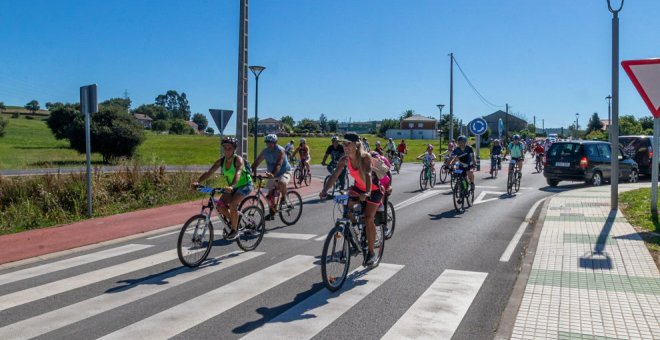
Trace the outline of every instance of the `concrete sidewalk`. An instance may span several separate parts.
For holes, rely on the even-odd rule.
[[[207,201],[209,197],[204,197],[194,201],[147,209],[115,215],[85,220],[66,225],[32,230],[19,233],[0,236],[0,265],[21,260],[28,259],[38,260],[40,256],[56,253],[58,255],[67,250],[92,245],[101,245],[105,242],[133,236],[142,237],[144,233],[157,232],[161,229],[180,227],[190,217],[199,213],[201,208]],[[303,198],[317,195],[322,189],[322,181],[313,177],[310,186],[303,187],[297,190]],[[292,181],[288,187],[293,188]]]
[[[549,201],[532,267],[514,325],[511,339],[660,339],[660,274],[649,252],[640,237],[619,211],[610,213],[610,186],[601,186],[569,191],[553,197]],[[621,191],[640,187],[645,185],[621,185]]]

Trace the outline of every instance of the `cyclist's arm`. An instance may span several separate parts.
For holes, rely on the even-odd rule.
[[[197,183],[200,183],[209,178],[213,173],[219,169],[222,164],[221,165],[222,158],[220,159],[218,159],[211,167],[208,171],[201,175],[197,181]]]
[[[241,171],[243,170],[244,164],[242,157],[236,156],[235,161],[235,175],[233,181],[228,185],[235,189],[236,185],[241,176]]]
[[[255,176],[258,168],[258,167],[263,160],[263,150],[259,155],[254,162],[254,163],[252,166],[253,173]]]
[[[284,151],[281,151],[278,155],[275,166],[274,166],[272,174],[274,175],[278,173],[280,170],[284,160],[285,154],[284,156]]]
[[[323,164],[321,165],[325,165],[325,163],[329,155],[329,154],[330,153],[326,152],[321,163]]]
[[[364,195],[366,196],[370,196],[372,187],[372,177],[371,175],[372,171],[371,160],[371,156],[369,155],[365,155],[362,159],[362,167],[361,167],[366,175],[365,182],[365,187],[366,191]]]

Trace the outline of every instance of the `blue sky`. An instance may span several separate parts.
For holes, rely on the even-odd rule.
[[[305,117],[317,119],[322,112],[332,119],[355,121],[396,117],[408,108],[421,114],[438,116],[437,103],[447,104],[443,112],[449,111],[449,55],[452,51],[474,85],[493,105],[511,104],[512,111],[544,121],[546,127],[569,126],[579,111],[581,126],[595,110],[606,119],[608,106],[604,98],[610,93],[611,19],[605,0],[506,1],[376,0],[250,0],[249,63],[267,66],[260,78],[260,117],[291,115],[297,120]],[[152,102],[157,95],[171,89],[186,92],[193,112],[208,113],[208,108],[236,109],[238,0],[115,0],[111,1],[53,0],[0,1],[0,100],[7,105],[23,105],[33,98],[41,101],[78,101],[78,86],[97,82],[100,98],[121,97],[126,89],[135,105]],[[621,14],[621,60],[660,57],[660,0],[628,0]],[[454,114],[465,121],[499,109],[480,102],[455,66],[454,71]],[[644,116],[650,113],[621,69],[621,113]],[[249,115],[254,115],[254,78],[250,76]],[[233,118],[227,132],[233,131]]]

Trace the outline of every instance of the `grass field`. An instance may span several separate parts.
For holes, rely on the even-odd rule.
[[[12,120],[8,114],[1,115],[9,120],[5,137],[0,138],[0,169],[19,169],[53,167],[84,166],[86,156],[68,148],[68,141],[55,139],[45,122],[38,117],[30,121],[22,116]],[[147,165],[163,163],[167,165],[209,165],[219,157],[219,136],[183,135],[166,135],[156,134],[146,131],[146,141],[138,148],[137,157],[141,163]],[[312,151],[312,164],[320,164],[326,148],[330,143],[330,137],[312,137],[306,139]],[[437,154],[438,140],[407,140],[409,151],[407,161],[424,152],[427,144],[431,143],[435,146]],[[376,139],[384,144],[386,140],[372,135],[365,135],[373,149]],[[101,164],[102,158],[97,154],[92,154],[92,160],[93,164]],[[291,138],[298,144],[299,137],[289,138],[281,138],[281,145],[286,144]],[[489,153],[487,149],[482,148],[481,157],[486,160]],[[264,148],[263,138],[258,138],[258,150]],[[253,147],[250,138],[249,150],[250,154]],[[447,150],[445,144],[442,150]]]
[[[651,191],[649,187],[620,193],[620,206],[625,216],[629,223],[648,232],[641,235],[643,237],[658,266],[660,267],[660,236],[656,236],[660,233],[660,221],[654,220],[650,213],[650,201]]]

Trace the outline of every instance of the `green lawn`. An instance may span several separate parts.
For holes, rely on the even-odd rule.
[[[37,119],[29,120],[22,116],[16,119],[12,119],[9,114],[1,114],[9,120],[5,137],[0,138],[0,169],[18,169],[65,166],[81,166],[85,164],[85,155],[72,150],[68,149],[68,142],[64,140],[56,140],[43,120]],[[219,157],[219,136],[181,135],[168,135],[156,134],[146,131],[146,140],[138,149],[137,156],[142,164],[158,164],[163,163],[167,165],[209,165]],[[326,148],[330,143],[330,137],[308,137],[307,141],[312,151],[312,164],[320,164]],[[429,143],[433,144],[437,153],[438,140],[407,140],[409,151],[407,161],[423,153]],[[386,139],[371,135],[365,135],[373,149],[376,139],[385,144]],[[299,137],[288,138],[284,137],[279,140],[282,146],[292,139],[298,144]],[[101,164],[102,157],[94,153],[92,158],[93,164]],[[481,149],[481,159],[488,159],[488,151],[485,147]],[[263,138],[258,138],[259,151],[264,147]],[[249,141],[249,150],[251,155],[252,147],[252,137]],[[447,150],[444,144],[442,150]]]
[[[649,187],[625,192],[620,194],[620,206],[626,218],[632,225],[643,229],[650,232],[660,233],[660,221],[654,220],[650,212],[650,199],[651,191]],[[649,249],[657,260],[660,260],[660,236],[656,236],[651,234],[647,234],[643,236]]]

